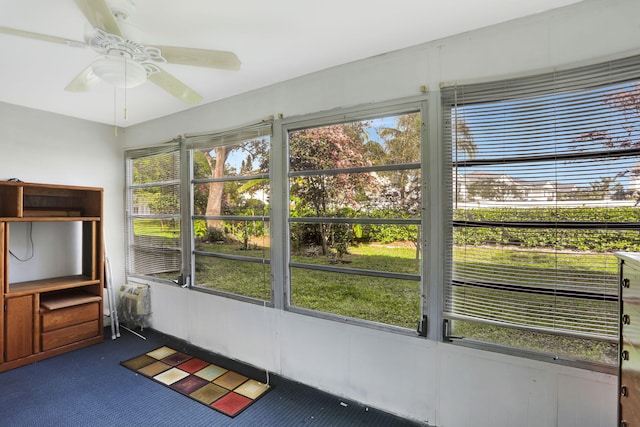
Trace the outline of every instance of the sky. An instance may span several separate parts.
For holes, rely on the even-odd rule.
[[[474,104],[458,107],[457,112],[458,118],[466,122],[477,148],[474,159],[495,159],[498,164],[478,166],[473,169],[494,172],[503,172],[515,178],[530,180],[552,180],[560,183],[586,186],[603,178],[615,178],[627,188],[629,181],[629,176],[615,177],[619,172],[627,170],[640,161],[638,157],[581,161],[568,161],[537,163],[511,163],[498,161],[506,158],[527,156],[581,153],[593,150],[611,150],[598,141],[589,138],[581,140],[579,136],[589,131],[604,130],[617,141],[630,140],[640,145],[640,116],[637,109],[630,110],[631,114],[626,115],[618,108],[613,108],[604,101],[613,95],[626,93],[634,89],[633,84],[627,83],[592,90],[534,97],[490,103]],[[540,168],[534,174],[533,168]]]

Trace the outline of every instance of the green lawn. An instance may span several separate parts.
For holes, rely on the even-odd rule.
[[[618,355],[618,345],[615,343],[577,338],[558,335],[540,333],[531,331],[518,330],[473,322],[459,321],[453,321],[452,335],[465,337],[465,338],[507,346],[548,353],[555,356],[571,358],[602,363],[616,364]]]
[[[414,329],[421,315],[420,308],[421,294],[419,281],[390,279],[294,268],[291,273],[291,301],[294,306]],[[250,262],[239,262],[204,256],[196,256],[196,283],[200,286],[240,295],[269,300],[271,296],[269,265]],[[369,245],[360,245],[342,258],[299,255],[291,257],[293,262],[321,265],[328,265],[416,274],[415,248],[388,248]],[[258,246],[248,250],[243,249],[239,243],[198,243],[195,248],[199,251],[254,257],[268,257],[268,251]]]
[[[196,255],[196,276],[197,286],[218,290],[244,296],[266,300],[271,300],[270,265],[248,262],[237,262],[239,261]]]
[[[176,238],[180,236],[179,222],[171,220],[147,219],[134,219],[134,236],[147,236],[165,238]]]
[[[420,281],[393,279],[320,271],[304,268],[291,268],[291,299],[292,306],[354,318],[414,329],[421,315],[421,298]],[[557,355],[601,362],[616,363],[617,346],[611,343],[531,332],[470,322],[455,321],[453,333],[471,339],[546,352]],[[241,262],[206,256],[196,256],[196,281],[199,286],[259,299],[271,300],[270,265],[252,262]],[[298,263],[413,274],[419,274],[420,268],[413,245],[363,245],[349,248],[349,253],[340,258],[315,254],[292,254],[292,261]],[[464,248],[468,256],[470,251],[476,251],[482,268],[489,269],[498,267],[490,262],[492,256],[519,268],[534,279],[548,276],[548,270],[556,265],[557,259],[553,253],[527,253],[523,251],[506,251],[496,248],[476,248]],[[593,275],[595,266],[606,259],[607,275],[615,281],[617,265],[614,255],[605,254],[589,254],[585,257],[575,256],[563,260],[564,268],[574,274]],[[253,245],[247,250],[239,243],[197,243],[196,250],[221,254],[230,254],[268,260],[270,248]],[[518,323],[520,314],[515,314],[496,309],[495,320]],[[592,312],[589,301],[575,300],[576,308],[588,313]],[[454,292],[481,293],[502,292],[466,288],[453,290]],[[458,259],[460,247],[454,250],[454,257]],[[539,326],[549,326],[541,318]],[[614,302],[608,309],[615,311]],[[602,309],[594,306],[593,311]],[[524,295],[525,300],[532,295]]]

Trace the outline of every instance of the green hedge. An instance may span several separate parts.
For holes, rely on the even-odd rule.
[[[630,251],[640,251],[640,231],[632,230],[580,229],[544,229],[497,227],[458,227],[454,233],[454,243],[458,245],[511,245],[523,247],[539,247],[599,252]],[[501,221],[534,222],[591,222],[596,223],[605,222],[620,222],[640,224],[640,208],[630,207],[602,208],[532,208],[528,209],[506,208],[492,208],[458,209],[454,211],[454,219],[461,221],[484,221],[497,222]]]
[[[640,251],[640,231],[634,230],[580,229],[549,229],[490,227],[458,227],[454,233],[454,245],[508,245],[526,248],[548,248],[597,252],[632,251]],[[498,222],[506,221],[517,222],[565,222],[604,223],[611,222],[640,224],[640,208],[633,207],[597,208],[576,207],[570,208],[543,207],[539,208],[506,208],[497,208],[456,209],[453,213],[454,219],[459,221]],[[418,236],[418,227],[414,225],[405,226],[395,225],[362,224],[353,227],[347,238],[349,244],[375,242],[388,243],[396,241],[415,241]],[[309,242],[318,240],[318,224],[296,224],[291,228],[293,242]],[[410,217],[405,212],[388,209],[381,209],[367,213],[366,218],[405,218]],[[340,212],[336,217],[357,217],[357,212]]]

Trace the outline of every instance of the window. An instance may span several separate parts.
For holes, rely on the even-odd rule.
[[[562,359],[576,359],[609,364],[617,363],[618,309],[618,284],[616,251],[640,250],[640,89],[639,58],[527,78],[482,84],[447,87],[442,92],[445,141],[450,149],[452,212],[449,261],[443,314],[449,326],[448,334],[469,340],[546,353]]]
[[[131,150],[126,153],[127,210],[126,233],[128,251],[127,256],[126,269],[128,275],[138,275],[151,276],[162,279],[178,280],[181,273],[182,263],[181,225],[180,214],[180,155],[177,144],[147,149]]]
[[[213,134],[185,135],[177,145],[127,151],[127,274],[167,279],[204,291],[305,314],[407,333],[426,333],[427,307],[434,318],[443,317],[445,339],[547,359],[551,358],[611,366],[617,362],[618,320],[618,251],[640,251],[640,56],[599,65],[491,83],[447,86],[441,90],[443,151],[436,143],[426,147],[426,100],[422,98],[281,120],[273,146],[271,122]],[[440,181],[445,181],[446,198],[442,196]],[[430,135],[439,135],[441,130],[429,127]],[[439,329],[433,320],[430,333]]]
[[[190,136],[186,139],[191,151],[193,176],[192,185],[194,256],[194,286],[199,289],[263,301],[271,301],[270,242],[269,211],[270,207],[269,158],[271,125],[259,124],[254,126],[223,134]]]
[[[423,299],[422,285],[421,206],[422,197],[421,140],[422,117],[419,104],[415,111],[381,114],[368,119],[333,122],[327,119],[318,125],[291,124],[288,130],[289,209],[288,222],[289,246],[289,304],[292,309],[337,318],[373,322],[386,326],[415,329],[421,318]]]

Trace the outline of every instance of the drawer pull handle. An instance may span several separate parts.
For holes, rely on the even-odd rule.
[[[630,323],[630,316],[626,314],[625,313],[622,317],[622,323],[626,325],[629,325]]]
[[[620,391],[622,396],[624,397],[628,397],[628,391],[627,387],[623,385],[622,387],[621,385],[621,391]]]
[[[623,350],[625,351],[622,351],[621,356],[622,360],[627,361],[629,360],[629,352],[627,350]]]
[[[630,286],[630,280],[628,278],[624,278],[622,282],[622,287],[625,288],[629,288]]]

